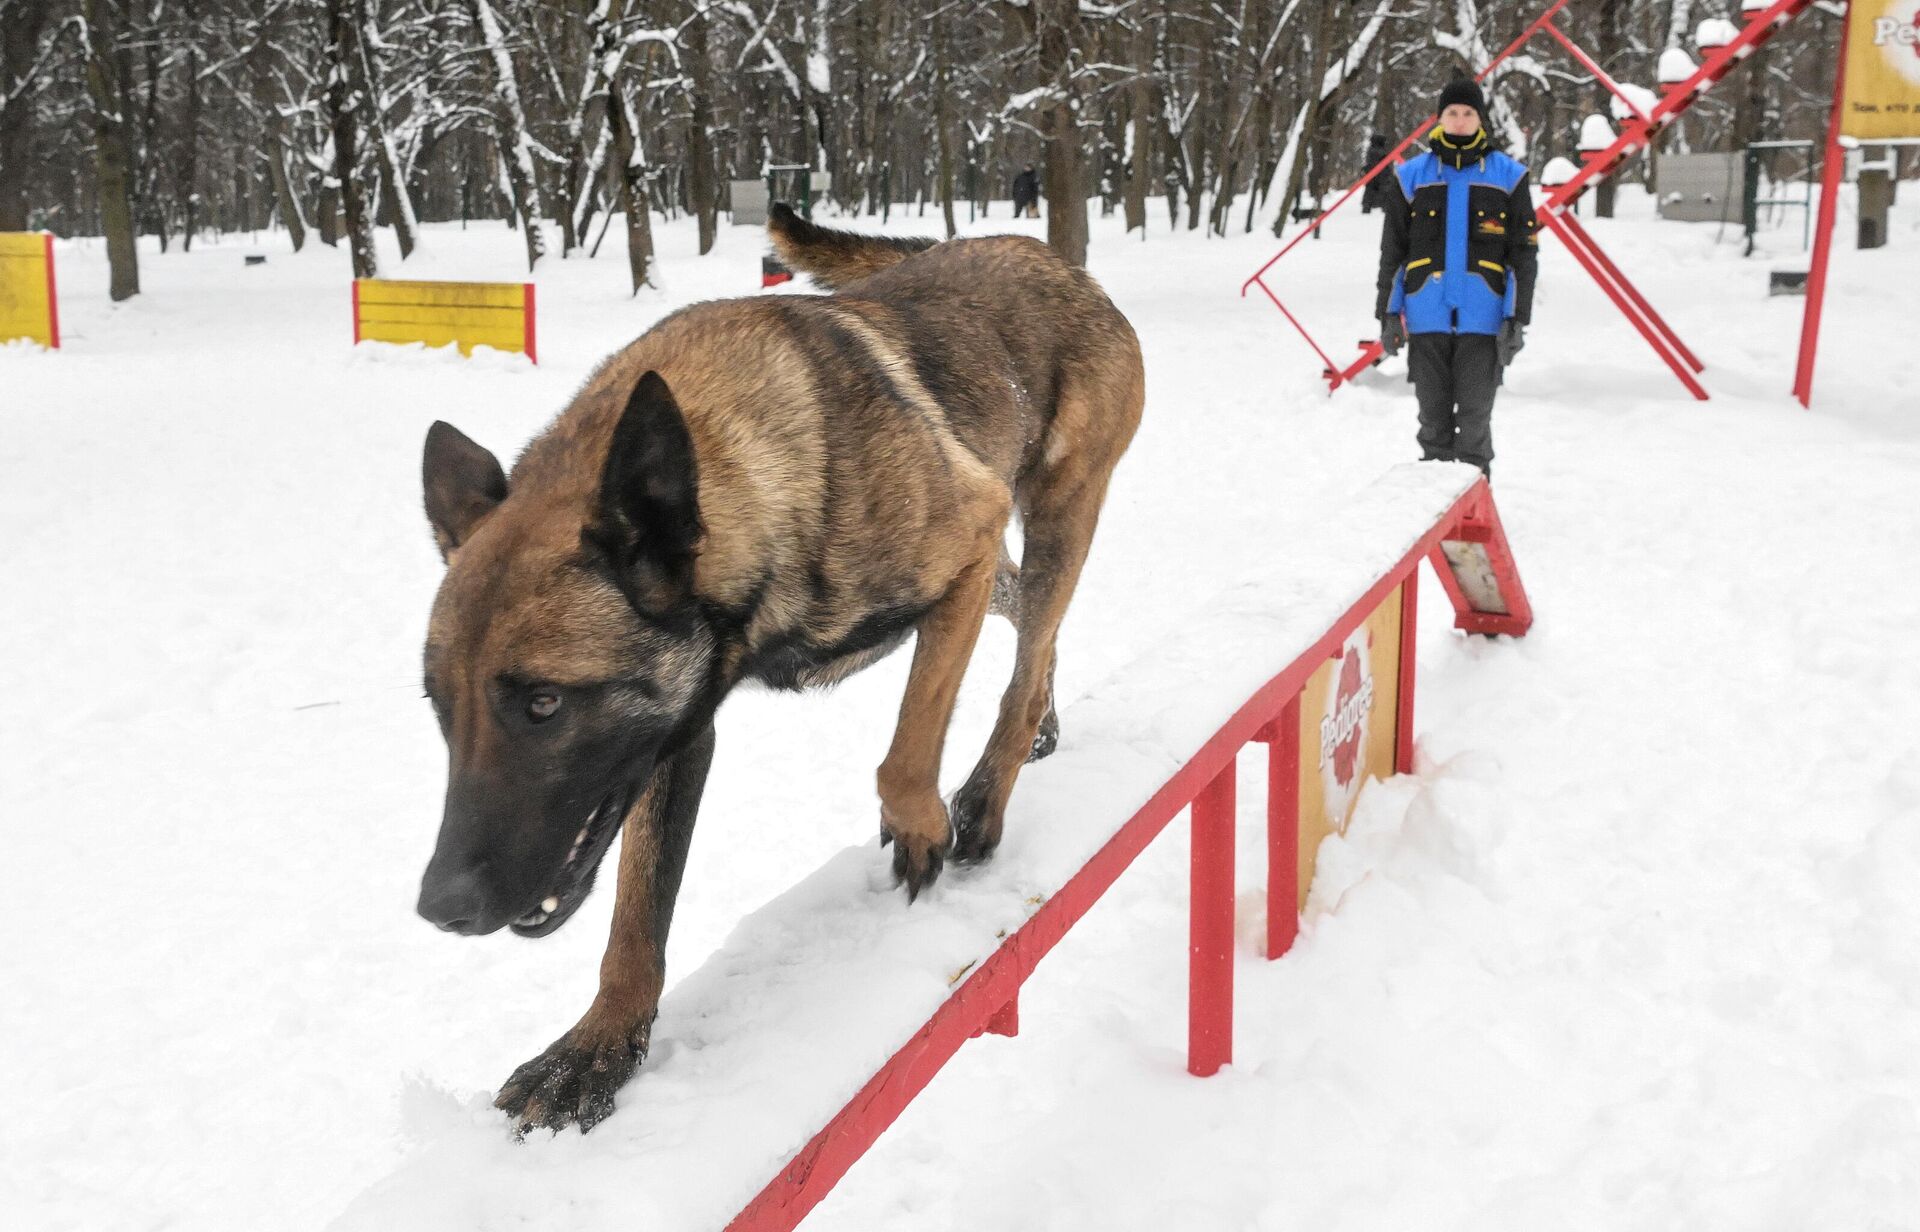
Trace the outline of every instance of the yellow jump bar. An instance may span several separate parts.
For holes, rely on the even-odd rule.
[[[0,343],[24,337],[54,350],[60,345],[52,234],[27,232],[0,232]]]
[[[530,283],[441,282],[394,280],[355,280],[353,284],[354,343],[366,340],[401,343],[420,342],[430,346],[457,345],[462,354],[469,355],[476,344],[524,354],[537,364],[535,287]]]

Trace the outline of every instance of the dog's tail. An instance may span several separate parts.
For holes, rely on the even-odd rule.
[[[931,238],[899,238],[865,235],[816,226],[783,203],[774,203],[769,212],[768,229],[777,257],[792,269],[810,274],[818,284],[830,290],[840,289],[866,278],[940,242]]]

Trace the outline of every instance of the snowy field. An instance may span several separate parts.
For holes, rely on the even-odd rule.
[[[1422,597],[1418,773],[1368,790],[1349,833],[1325,846],[1300,944],[1278,964],[1258,957],[1263,752],[1248,753],[1241,778],[1243,931],[1235,1067],[1207,1081],[1185,1075],[1186,840],[1176,823],[1042,966],[1022,994],[1020,1037],[971,1042],[807,1222],[808,1229],[1920,1229],[1920,655],[1920,394],[1911,346],[1920,205],[1898,208],[1888,249],[1837,249],[1813,413],[1788,399],[1801,301],[1766,297],[1766,268],[1713,225],[1657,224],[1625,193],[1623,219],[1589,225],[1707,364],[1711,403],[1696,404],[1551,239],[1545,241],[1534,328],[1495,413],[1496,493],[1538,621],[1523,642],[1458,638],[1431,578]],[[350,347],[345,253],[265,237],[143,255],[143,297],[111,307],[97,244],[59,247],[64,351],[0,348],[0,628],[19,691],[0,724],[0,884],[14,924],[0,960],[0,1064],[17,1109],[0,1130],[0,1226],[27,1229],[323,1229],[421,1145],[477,1115],[498,1082],[572,1023],[591,998],[613,896],[606,888],[545,942],[443,936],[411,913],[439,816],[445,754],[418,684],[418,653],[439,564],[419,509],[419,443],[437,417],[509,457],[559,409],[593,363],[678,304],[756,289],[761,234],[727,227],[706,259],[678,223],[659,229],[661,289],[629,299],[616,235],[595,261],[542,262],[540,364]],[[1117,220],[1095,220],[1091,266],[1143,337],[1148,415],[1117,482],[1061,643],[1061,708],[1184,637],[1244,579],[1312,560],[1341,506],[1414,449],[1412,395],[1397,360],[1328,398],[1311,355],[1268,304],[1236,297],[1272,237],[1122,239]],[[697,969],[748,915],[830,861],[883,861],[871,785],[907,666],[900,656],[824,697],[742,693],[729,702],[668,955],[669,980]],[[1329,344],[1367,334],[1377,223],[1352,212],[1288,258],[1272,281]],[[519,278],[514,233],[440,226],[396,276]],[[984,636],[953,727],[950,779],[971,766],[1011,663],[1012,634],[996,621]],[[793,1038],[791,1064],[832,1064],[832,1038]],[[1768,236],[1781,263],[1797,258],[1798,226]],[[580,1228],[563,1201],[539,1227]],[[519,1149],[578,1151],[576,1137]],[[932,234],[933,214],[893,228]]]

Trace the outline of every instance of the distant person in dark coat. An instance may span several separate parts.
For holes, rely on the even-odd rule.
[[[1038,206],[1040,195],[1039,179],[1033,165],[1029,163],[1013,180],[1012,195],[1015,217],[1039,217]]]
[[[1384,208],[1394,170],[1390,166],[1366,184],[1362,198],[1362,213],[1369,213],[1378,208]],[[1387,157],[1389,150],[1388,139],[1382,135],[1372,135],[1369,140],[1364,168],[1371,170]]]

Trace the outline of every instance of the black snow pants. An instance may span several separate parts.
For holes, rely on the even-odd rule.
[[[1501,375],[1496,336],[1483,334],[1421,333],[1409,337],[1409,377],[1414,385],[1419,409],[1419,440],[1425,459],[1469,462],[1489,474],[1493,453],[1490,420]]]

